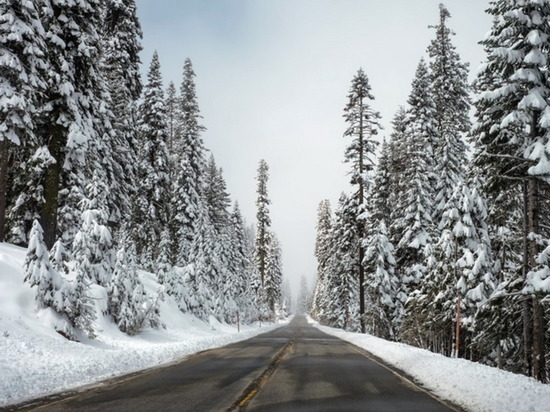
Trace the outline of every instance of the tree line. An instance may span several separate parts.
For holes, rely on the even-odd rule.
[[[487,57],[471,86],[467,80],[468,68],[457,53],[448,24],[450,12],[440,4],[440,20],[427,50],[428,60],[420,59],[406,106],[399,109],[392,122],[393,130],[377,152],[380,115],[372,108],[373,97],[366,73],[360,69],[353,79],[344,113],[348,128],[344,135],[351,139],[344,158],[349,163],[353,194],[342,194],[334,213],[327,199],[319,204],[315,253],[318,264],[318,277],[311,312],[322,323],[340,328],[371,333],[387,339],[401,341],[449,356],[463,357],[548,381],[550,301],[550,215],[549,188],[550,74],[548,63],[550,44],[550,3],[492,0],[487,11],[494,19],[489,35],[482,41]],[[468,112],[473,104],[475,121],[472,126]]]
[[[222,172],[204,145],[202,120],[196,95],[195,74],[190,58],[185,60],[179,92],[172,82],[165,91],[158,54],[154,52],[144,85],[140,76],[141,31],[134,0],[33,1],[1,0],[0,5],[0,185],[0,240],[29,248],[24,267],[25,281],[35,289],[38,308],[54,311],[57,319],[56,330],[74,340],[83,333],[94,337],[94,320],[99,310],[110,316],[123,332],[134,335],[147,326],[162,327],[159,305],[168,295],[183,310],[206,320],[212,315],[224,322],[249,321],[274,318],[283,310],[281,248],[269,221],[268,166],[262,159],[258,171],[258,230],[247,226],[236,202],[232,204]],[[159,290],[147,292],[140,270],[154,273]]]

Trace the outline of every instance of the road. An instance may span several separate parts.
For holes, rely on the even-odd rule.
[[[58,400],[46,399],[42,405],[24,409],[40,411],[194,411],[316,411],[448,411],[452,410],[376,361],[355,346],[311,327],[303,316],[297,316],[288,325],[248,340],[191,356],[180,363],[123,379],[108,386],[99,387]]]

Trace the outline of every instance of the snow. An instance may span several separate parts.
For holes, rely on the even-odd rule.
[[[123,334],[111,320],[98,313],[96,328],[97,339],[92,340],[84,339],[80,342],[69,341],[57,333],[52,325],[59,319],[51,309],[37,311],[33,289],[23,282],[22,267],[27,250],[0,242],[0,371],[0,408],[51,394],[97,384],[103,380],[145,369],[158,367],[181,359],[194,353],[246,339],[275,328],[281,325],[252,325],[242,326],[239,334],[235,325],[222,324],[212,317],[208,322],[201,321],[195,317],[181,312],[170,296],[160,306],[161,320],[167,329],[147,329],[140,334],[132,337]],[[147,289],[153,291],[159,286],[154,275],[146,272],[139,273]]]
[[[462,359],[449,358],[426,350],[399,343],[389,341],[365,334],[348,332],[319,325],[309,318],[309,322],[322,331],[347,341],[366,350],[392,366],[404,372],[418,384],[438,397],[449,401],[469,411],[483,412],[488,411],[502,412],[509,411],[548,411],[550,404],[550,385],[543,384],[532,378]]]

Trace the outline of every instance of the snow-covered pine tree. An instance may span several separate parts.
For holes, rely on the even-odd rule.
[[[106,197],[108,190],[99,173],[94,173],[92,180],[86,187],[86,198],[81,201],[81,224],[80,229],[75,236],[72,246],[72,254],[75,264],[73,270],[88,280],[90,284],[96,284],[106,287],[110,281],[115,259],[111,232],[107,225],[108,219]]]
[[[390,197],[387,203],[391,205],[390,218],[387,222],[389,226],[390,239],[393,245],[398,245],[401,235],[401,231],[398,226],[405,210],[404,200],[406,177],[404,174],[405,168],[409,161],[408,154],[408,146],[406,130],[407,130],[407,113],[404,107],[400,106],[392,121],[393,129],[388,143],[389,169],[388,173],[389,175]]]
[[[116,262],[111,281],[108,288],[108,312],[121,331],[129,335],[134,335],[140,332],[148,323],[155,327],[159,324],[158,317],[158,302],[155,301],[156,297],[148,297],[145,292],[143,284],[138,274],[137,267],[137,256],[134,242],[125,234],[117,252]]]
[[[49,154],[55,161],[48,164],[43,177],[43,205],[41,209],[41,219],[46,243],[50,248],[61,233],[63,241],[70,243],[78,228],[80,216],[79,203],[84,197],[84,190],[92,170],[104,170],[97,162],[97,153],[101,148],[101,136],[110,132],[110,119],[106,104],[109,99],[107,86],[101,68],[101,18],[104,12],[102,0],[85,0],[74,2],[51,0],[41,8],[41,18],[44,26],[49,67],[47,79],[48,86],[38,115],[36,130],[47,147]]]
[[[8,203],[13,203],[20,190],[13,187],[13,178],[25,170],[19,168],[20,162],[27,162],[32,153],[40,144],[35,135],[35,124],[34,117],[40,103],[40,95],[47,87],[45,79],[48,66],[46,55],[45,34],[38,12],[45,4],[42,0],[22,3],[18,0],[2,0],[0,8],[0,84],[0,116],[2,123],[0,130],[0,242],[4,241],[7,232],[6,219]],[[25,235],[30,227],[26,226],[33,221],[27,223],[22,231]],[[11,187],[12,191],[13,199],[8,199],[8,192]],[[10,158],[18,160],[10,162]]]
[[[192,244],[191,253],[193,260],[186,267],[186,276],[189,280],[189,286],[191,290],[189,304],[189,308],[191,312],[201,319],[206,320],[211,315],[216,313],[216,305],[219,299],[219,294],[222,286],[219,282],[222,274],[221,262],[219,256],[219,247],[214,228],[209,219],[208,211],[204,210],[199,211],[198,220],[196,223],[197,231]]]
[[[394,248],[388,238],[388,233],[384,220],[379,220],[378,227],[364,240],[365,256],[363,264],[366,272],[365,287],[371,305],[366,309],[367,327],[367,332],[386,339],[395,339],[403,313],[403,298],[398,296],[399,284],[395,270],[396,262],[394,256]]]
[[[244,221],[237,202],[236,201],[231,216],[230,232],[231,240],[231,253],[229,261],[228,272],[232,278],[230,283],[231,287],[230,293],[236,303],[239,314],[242,321],[251,321],[253,309],[253,297],[255,293],[252,289],[251,280],[251,276],[253,269],[253,258],[247,245]]]
[[[537,258],[542,250],[542,244],[549,234],[540,224],[540,218],[545,215],[540,194],[547,185],[550,169],[546,147],[550,125],[548,53],[550,46],[550,1],[511,2],[502,0],[494,0],[488,10],[495,18],[492,30],[482,43],[489,55],[482,75],[485,81],[478,82],[477,115],[489,128],[484,127],[481,135],[482,143],[499,140],[504,154],[492,151],[482,154],[491,159],[504,158],[508,181],[519,179],[523,181],[523,197],[526,208],[525,217],[526,246],[523,259],[523,280],[528,281],[530,270],[538,270]],[[548,327],[548,320],[541,305],[542,295],[537,293],[535,297],[524,299],[523,314],[524,371],[542,381],[547,380],[544,332]],[[491,83],[485,73],[498,73],[497,84]]]
[[[331,240],[330,236],[332,228],[332,212],[329,199],[322,200],[318,207],[316,232],[315,255],[317,262],[317,278],[313,295],[311,311],[312,316],[320,322],[324,323],[324,311],[326,308],[324,302],[330,298],[330,290],[327,283],[327,279],[329,274],[329,269],[327,266],[330,255],[331,245]]]
[[[198,229],[197,225],[203,204],[204,175],[206,166],[205,149],[201,135],[206,128],[199,123],[201,117],[196,93],[195,76],[191,60],[186,58],[183,69],[183,79],[180,92],[180,107],[178,113],[179,117],[176,127],[176,134],[174,144],[174,203],[174,217],[177,230],[177,236],[179,247],[177,259],[177,264],[183,266],[190,262],[191,258],[189,254],[193,240]]]
[[[167,115],[168,135],[167,146],[173,160],[176,154],[174,152],[174,142],[178,133],[177,126],[177,122],[179,106],[179,99],[177,95],[177,91],[174,83],[171,81],[166,91],[166,96],[165,103]]]
[[[24,275],[25,273],[24,281],[36,289],[36,293],[35,298],[39,309],[50,307],[54,305],[55,295],[56,291],[60,289],[60,280],[59,276],[51,266],[48,251],[43,239],[43,231],[39,222],[35,219],[29,237],[29,243],[26,256],[23,267]]]
[[[429,178],[431,174],[433,152],[431,143],[435,135],[434,104],[429,92],[429,84],[428,71],[425,63],[422,59],[418,66],[408,102],[406,138],[408,159],[404,167],[403,180],[403,202],[394,215],[397,220],[394,224],[395,232],[399,242],[396,247],[396,259],[400,268],[400,274],[402,290],[406,294],[419,283],[425,271],[424,260],[424,249],[430,242],[430,237],[433,231],[431,216],[432,197]]]
[[[271,321],[275,321],[277,316],[280,312],[282,300],[282,293],[281,289],[282,285],[282,278],[283,274],[282,269],[282,253],[280,244],[275,233],[271,232],[269,235],[270,238],[268,255],[266,264],[266,268],[264,288],[267,306],[269,310]]]
[[[267,162],[262,159],[259,163],[256,180],[257,182],[257,199],[256,201],[257,211],[256,215],[257,219],[255,245],[254,261],[257,272],[259,273],[262,287],[265,285],[266,272],[267,268],[267,262],[270,246],[269,230],[271,225],[271,220],[269,214],[269,206],[270,202],[267,190],[267,184],[269,176],[269,168]]]
[[[325,319],[327,325],[353,331],[361,331],[361,325],[359,319],[358,273],[360,240],[358,233],[356,214],[357,206],[355,197],[349,197],[342,193],[336,211],[331,236],[331,243],[332,247],[327,265],[329,271],[326,277],[327,288],[330,292],[330,299],[326,299]]]
[[[169,207],[171,199],[171,187],[168,168],[169,158],[165,143],[167,139],[167,129],[163,87],[158,55],[155,51],[148,74],[148,82],[144,89],[144,96],[140,108],[140,155],[138,170],[138,179],[140,183],[136,200],[134,206],[133,216],[135,220],[133,224],[133,235],[141,262],[146,268],[153,269],[154,262],[158,256],[158,245],[160,241],[162,231],[169,223]]]
[[[435,105],[435,116],[437,132],[437,136],[434,142],[434,149],[436,182],[434,201],[435,202],[432,219],[435,225],[438,225],[446,204],[457,184],[464,176],[466,161],[466,145],[462,135],[468,132],[471,126],[469,115],[470,104],[468,78],[468,65],[461,62],[460,57],[451,41],[451,36],[455,34],[447,27],[447,21],[451,16],[446,6],[440,3],[440,22],[437,26],[433,26],[436,32],[436,38],[432,40],[428,49],[428,53],[431,59],[430,66],[431,91]]]
[[[138,140],[137,131],[135,126],[137,114],[137,101],[141,95],[142,85],[140,74],[140,62],[139,53],[142,48],[140,42],[142,35],[141,28],[136,13],[135,0],[105,0],[105,12],[103,28],[103,38],[104,50],[103,63],[110,94],[110,107],[113,114],[112,123],[114,131],[106,136],[106,146],[112,161],[112,175],[110,181],[111,188],[109,197],[110,223],[113,228],[118,229],[124,217],[130,215],[133,199],[136,191],[137,169],[138,162],[137,145]]]
[[[347,124],[347,129],[343,136],[352,139],[345,152],[345,162],[351,164],[351,184],[357,189],[353,196],[356,198],[356,207],[357,232],[360,239],[364,239],[366,235],[365,230],[365,223],[361,217],[365,210],[365,203],[366,193],[369,186],[368,175],[374,170],[375,150],[377,143],[375,137],[381,128],[379,121],[381,115],[371,107],[370,101],[374,100],[368,78],[364,71],[360,68],[354,77],[348,95],[348,101],[344,110],[344,117]],[[365,333],[366,327],[364,316],[365,312],[365,296],[364,285],[365,275],[363,266],[359,263],[357,272],[359,288],[359,312],[362,332]],[[358,247],[358,261],[362,262],[364,258],[364,248]]]

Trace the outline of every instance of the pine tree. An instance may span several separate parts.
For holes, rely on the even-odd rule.
[[[358,259],[359,239],[357,231],[355,199],[342,194],[339,201],[330,235],[330,250],[328,259],[326,263],[325,288],[327,292],[326,299],[320,300],[319,320],[326,325],[354,331],[360,330],[359,311],[358,280],[357,275],[359,263]]]
[[[181,267],[190,262],[191,258],[189,254],[193,240],[198,229],[197,224],[200,211],[204,207],[202,203],[206,163],[205,156],[206,149],[204,147],[201,135],[205,128],[198,122],[201,118],[195,88],[195,75],[190,58],[186,59],[183,70],[183,79],[180,92],[180,103],[178,123],[176,127],[180,134],[174,142],[174,152],[179,155],[174,159],[174,215],[175,223],[178,229],[177,235],[179,250],[177,262]]]
[[[137,144],[138,138],[135,126],[137,113],[137,101],[141,94],[142,88],[139,53],[142,48],[140,42],[142,35],[141,28],[136,13],[135,0],[106,0],[103,30],[104,58],[103,63],[109,89],[111,105],[113,132],[107,135],[106,143],[109,154],[112,158],[109,205],[110,215],[109,220],[113,228],[119,228],[124,217],[130,214],[135,191],[135,183],[138,174],[137,167],[138,163]]]
[[[464,166],[466,162],[466,146],[462,136],[470,129],[469,111],[470,105],[468,79],[468,65],[461,62],[455,47],[451,42],[451,37],[454,33],[447,27],[447,19],[451,17],[449,11],[444,5],[440,4],[440,24],[434,27],[437,35],[428,48],[428,53],[431,59],[430,65],[431,91],[435,105],[435,116],[437,132],[434,149],[434,155],[437,160],[435,164],[435,173],[437,177],[434,199],[435,203],[433,219],[434,223],[438,224],[446,204],[458,182],[464,178]]]
[[[364,242],[365,254],[364,264],[366,271],[365,289],[371,303],[366,312],[369,322],[369,332],[385,339],[394,339],[396,335],[395,331],[399,325],[403,312],[402,299],[398,296],[399,285],[395,270],[396,262],[394,256],[394,248],[389,240],[385,222],[381,219],[378,226]]]
[[[174,83],[170,82],[166,92],[166,97],[165,104],[167,111],[168,134],[167,147],[173,159],[176,154],[174,152],[174,142],[178,133],[177,126],[177,122],[179,106],[179,100],[177,95],[177,91]]]
[[[140,108],[140,117],[141,153],[138,178],[141,183],[138,190],[137,199],[134,206],[134,236],[142,262],[147,268],[151,268],[158,255],[158,245],[160,241],[162,231],[169,223],[169,207],[171,196],[170,180],[168,168],[169,156],[165,144],[167,133],[166,115],[164,104],[164,95],[158,55],[155,51],[148,74],[148,82],[144,90],[144,98]]]
[[[251,279],[253,268],[253,261],[249,248],[247,244],[244,221],[237,202],[235,203],[231,217],[231,257],[229,260],[228,272],[232,278],[231,285],[231,295],[236,303],[242,320],[251,320],[254,291],[252,290]]]
[[[550,94],[548,86],[548,64],[546,54],[549,47],[550,29],[548,25],[550,6],[549,2],[511,2],[500,0],[492,2],[488,12],[496,18],[490,33],[482,43],[488,52],[486,67],[480,76],[485,76],[484,81],[478,83],[479,96],[476,105],[479,118],[487,125],[492,123],[487,134],[479,136],[482,144],[488,149],[494,148],[494,144],[486,145],[499,139],[504,155],[494,151],[485,151],[484,156],[494,159],[500,157],[506,160],[504,164],[507,179],[521,179],[523,183],[523,198],[526,206],[525,221],[526,247],[524,251],[522,276],[524,281],[529,278],[529,272],[538,268],[537,258],[542,248],[540,240],[549,236],[539,225],[540,217],[544,215],[539,193],[545,190],[550,169],[545,148],[550,122],[550,108],[547,102]],[[542,381],[546,381],[546,376],[544,331],[548,324],[541,305],[542,296],[538,294],[524,301],[523,309],[524,371]],[[498,73],[497,83],[491,83],[486,73]]]
[[[330,236],[332,228],[332,212],[329,200],[322,200],[318,207],[317,231],[316,236],[315,251],[315,255],[317,262],[317,279],[314,292],[311,312],[314,317],[321,322],[324,322],[324,317],[325,303],[330,297],[330,290],[327,283],[329,274],[328,260],[330,256],[331,242]]]
[[[430,238],[433,231],[431,216],[431,203],[432,199],[429,179],[433,154],[431,143],[435,134],[434,105],[429,93],[429,83],[427,67],[422,59],[418,67],[409,98],[408,121],[406,132],[408,146],[407,150],[408,160],[405,166],[403,187],[404,191],[400,210],[396,211],[399,220],[393,225],[399,240],[396,249],[396,257],[401,273],[403,292],[408,293],[408,289],[414,289],[415,285],[420,281],[425,271],[424,260],[424,249],[430,242]]]
[[[102,0],[84,0],[77,3],[55,0],[51,0],[42,10],[41,16],[44,27],[49,67],[47,81],[48,85],[37,119],[37,130],[50,155],[55,160],[45,168],[43,179],[43,204],[40,212],[46,246],[51,247],[60,233],[64,241],[71,242],[78,225],[80,216],[79,203],[84,197],[84,190],[92,170],[103,170],[98,161],[103,137],[111,128],[109,113],[105,102],[109,100],[108,89],[101,68],[101,18],[104,12]]]
[[[36,294],[35,298],[40,309],[53,306],[56,292],[60,288],[59,277],[56,272],[52,269],[47,248],[44,243],[43,236],[43,231],[39,222],[35,220],[29,236],[29,244],[24,264],[25,282],[32,287],[36,287]]]
[[[46,55],[45,32],[40,19],[39,10],[46,5],[43,1],[27,2],[22,3],[15,0],[4,0],[0,8],[0,80],[2,86],[0,90],[0,117],[2,124],[0,131],[0,242],[5,241],[8,198],[8,190],[17,171],[17,163],[10,159],[15,158],[22,162],[39,144],[35,131],[35,122],[34,117],[40,105],[40,95],[47,87],[45,79],[48,66]]]
[[[255,248],[255,254],[254,259],[256,268],[259,273],[262,287],[265,285],[265,281],[267,268],[267,262],[269,251],[269,229],[271,225],[271,220],[269,214],[269,206],[270,202],[267,190],[267,183],[269,176],[269,168],[267,163],[262,159],[259,164],[256,180],[257,182],[257,201],[256,199],[257,212],[256,216],[257,218]]]
[[[269,248],[266,267],[264,290],[266,301],[270,314],[270,319],[274,321],[280,308],[282,301],[282,293],[281,289],[282,283],[282,266],[281,247],[279,241],[274,233],[269,233]]]
[[[345,161],[351,164],[351,184],[356,187],[356,217],[358,228],[358,235],[361,240],[366,237],[364,223],[360,218],[365,208],[365,198],[368,187],[367,175],[374,170],[374,159],[376,143],[375,137],[381,127],[379,123],[380,114],[372,109],[368,102],[374,100],[368,79],[363,70],[359,69],[353,80],[348,96],[348,102],[344,110],[344,117],[348,127],[343,136],[351,137],[352,141],[346,149],[345,156]],[[366,332],[366,328],[364,316],[365,312],[365,294],[364,287],[365,275],[363,267],[360,263],[358,267],[359,297],[360,304],[359,313],[362,333]],[[364,258],[364,248],[358,247],[358,261],[362,262]]]

